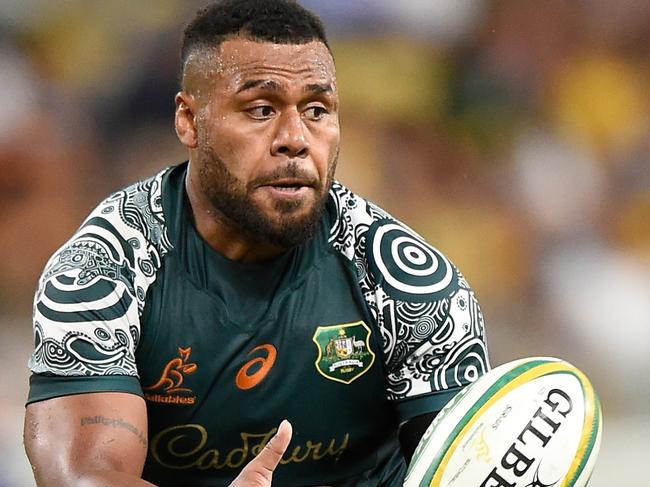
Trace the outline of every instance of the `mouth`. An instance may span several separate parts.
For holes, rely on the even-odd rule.
[[[293,192],[297,192],[303,189],[313,188],[313,184],[309,182],[304,180],[294,179],[280,179],[267,182],[260,186],[270,188],[277,191],[290,193]]]
[[[267,181],[257,187],[264,194],[265,194],[273,200],[277,202],[283,201],[298,205],[298,202],[305,202],[315,190],[314,184],[304,179],[284,178]]]

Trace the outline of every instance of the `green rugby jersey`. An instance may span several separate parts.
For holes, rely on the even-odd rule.
[[[409,228],[337,182],[333,185],[318,233],[312,240],[266,263],[244,264],[226,259],[206,244],[196,231],[184,188],[187,162],[116,193],[99,204],[76,233],[48,262],[36,293],[34,309],[35,349],[29,363],[32,375],[28,402],[84,392],[119,391],[141,395],[147,403],[149,447],[143,477],[160,486],[226,486],[269,440],[284,417],[295,427],[293,439],[274,476],[274,486],[400,486],[406,467],[396,436],[399,423],[420,414],[438,410],[460,389],[488,370],[483,318],[473,292],[450,261]]]

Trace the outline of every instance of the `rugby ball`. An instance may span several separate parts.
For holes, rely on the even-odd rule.
[[[424,434],[414,454],[404,483],[405,487],[580,487],[587,485],[599,450],[602,427],[602,418],[599,400],[589,380],[580,370],[560,359],[544,357],[533,357],[513,361],[495,368],[458,393],[437,416]]]

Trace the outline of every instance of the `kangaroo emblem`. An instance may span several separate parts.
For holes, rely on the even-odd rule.
[[[194,363],[189,363],[190,355],[192,351],[192,347],[178,347],[179,356],[170,360],[164,369],[159,380],[154,384],[142,389],[149,391],[163,388],[167,394],[179,392],[192,392],[192,389],[181,387],[183,383],[185,375],[193,374],[198,369],[198,365]]]

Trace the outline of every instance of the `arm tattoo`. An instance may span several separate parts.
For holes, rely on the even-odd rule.
[[[81,426],[92,425],[101,425],[116,428],[124,429],[136,435],[141,443],[145,446],[147,445],[147,440],[144,433],[131,423],[126,422],[120,418],[109,418],[99,415],[101,416],[85,417],[81,417]]]

